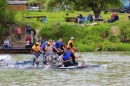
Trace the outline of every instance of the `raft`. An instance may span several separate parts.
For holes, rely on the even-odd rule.
[[[88,65],[84,66],[78,65],[79,66],[74,66],[62,67],[58,67],[58,69],[82,69],[89,68],[100,67],[100,65]]]

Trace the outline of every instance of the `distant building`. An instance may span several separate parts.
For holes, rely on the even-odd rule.
[[[8,6],[7,7],[7,11],[9,9],[18,10],[18,11],[22,10],[26,10],[27,8],[26,3],[27,5],[27,1],[17,1],[19,0],[15,1],[10,1],[8,0],[7,2]]]

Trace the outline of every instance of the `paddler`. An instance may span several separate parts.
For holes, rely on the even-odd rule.
[[[53,49],[54,52],[57,52],[57,50],[60,52],[57,54],[60,55],[63,54],[65,50],[65,47],[63,46],[63,42],[62,41],[63,41],[61,37],[57,42],[54,43],[54,46],[56,49]],[[58,49],[56,50],[56,49]]]
[[[72,58],[71,56],[72,52],[70,48],[67,48],[65,52],[62,57],[62,62],[64,66],[65,67],[72,66],[73,65]]]
[[[41,53],[43,53],[42,49],[41,48],[41,43],[42,42],[38,41],[32,46],[33,53],[35,57],[36,66],[37,65],[39,65],[38,58],[39,57]],[[33,63],[33,65],[34,65],[34,64]]]
[[[75,58],[76,58],[74,54],[76,50],[73,46],[74,44],[74,37],[71,37],[68,43],[67,44],[67,48],[70,48],[72,53],[71,55],[73,64],[75,66],[79,65],[78,64],[75,60]]]

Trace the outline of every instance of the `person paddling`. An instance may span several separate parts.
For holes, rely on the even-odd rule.
[[[72,52],[70,48],[67,48],[67,49],[63,55],[62,58],[62,60],[64,67],[72,66],[73,65],[72,56],[71,58]]]
[[[42,52],[43,54],[42,48],[41,50],[41,45],[40,41],[37,41],[32,47],[33,53],[35,57],[36,66],[37,65],[39,65],[38,58],[39,57]],[[33,63],[33,65],[34,65],[34,64]]]
[[[57,54],[52,50],[56,50],[54,51],[59,52],[54,46],[52,40],[50,39],[47,44],[45,48],[45,52],[46,56],[50,56],[52,61],[53,59],[53,57],[52,59],[53,55]]]
[[[57,50],[54,49],[54,50],[56,53],[58,49],[59,52],[58,55],[60,55],[64,53],[65,49],[65,47],[63,45],[62,41],[63,41],[61,37],[57,42],[55,42],[54,46]]]
[[[75,57],[76,58],[74,54],[76,49],[73,47],[74,43],[74,37],[71,37],[68,43],[67,44],[67,48],[70,48],[72,52],[71,57],[72,57],[73,65],[76,66],[79,64],[75,61]]]

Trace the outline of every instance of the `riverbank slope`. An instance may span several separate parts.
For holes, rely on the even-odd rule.
[[[56,42],[59,38],[63,38],[65,44],[66,43],[67,43],[71,36],[74,36],[75,38],[75,46],[77,46],[81,49],[80,50],[85,52],[88,51],[94,51],[97,49],[99,49],[103,51],[128,51],[130,50],[129,46],[130,48],[129,42],[130,38],[129,31],[130,33],[129,27],[130,29],[130,22],[128,19],[128,14],[124,14],[118,13],[120,20],[116,22],[112,23],[96,22],[98,24],[95,26],[87,26],[87,24],[86,23],[82,24],[79,24],[71,22],[65,22],[65,18],[63,17],[66,17],[65,13],[63,12],[56,13],[40,12],[26,11],[28,12],[18,12],[16,16],[16,23],[21,27],[27,23],[29,23],[30,24],[32,28],[36,29],[40,33],[36,33],[40,36],[42,36],[45,41],[51,39],[56,40]],[[37,21],[37,19],[35,18],[29,19],[22,17],[25,16],[44,16],[42,15],[47,16],[48,23],[43,23],[43,21]],[[110,17],[111,13],[105,14],[101,13],[102,17],[107,21]],[[79,13],[77,12],[71,12],[70,14],[69,12],[69,17],[74,17]],[[80,12],[84,15],[83,16],[87,17],[88,14],[94,14],[91,12]]]

